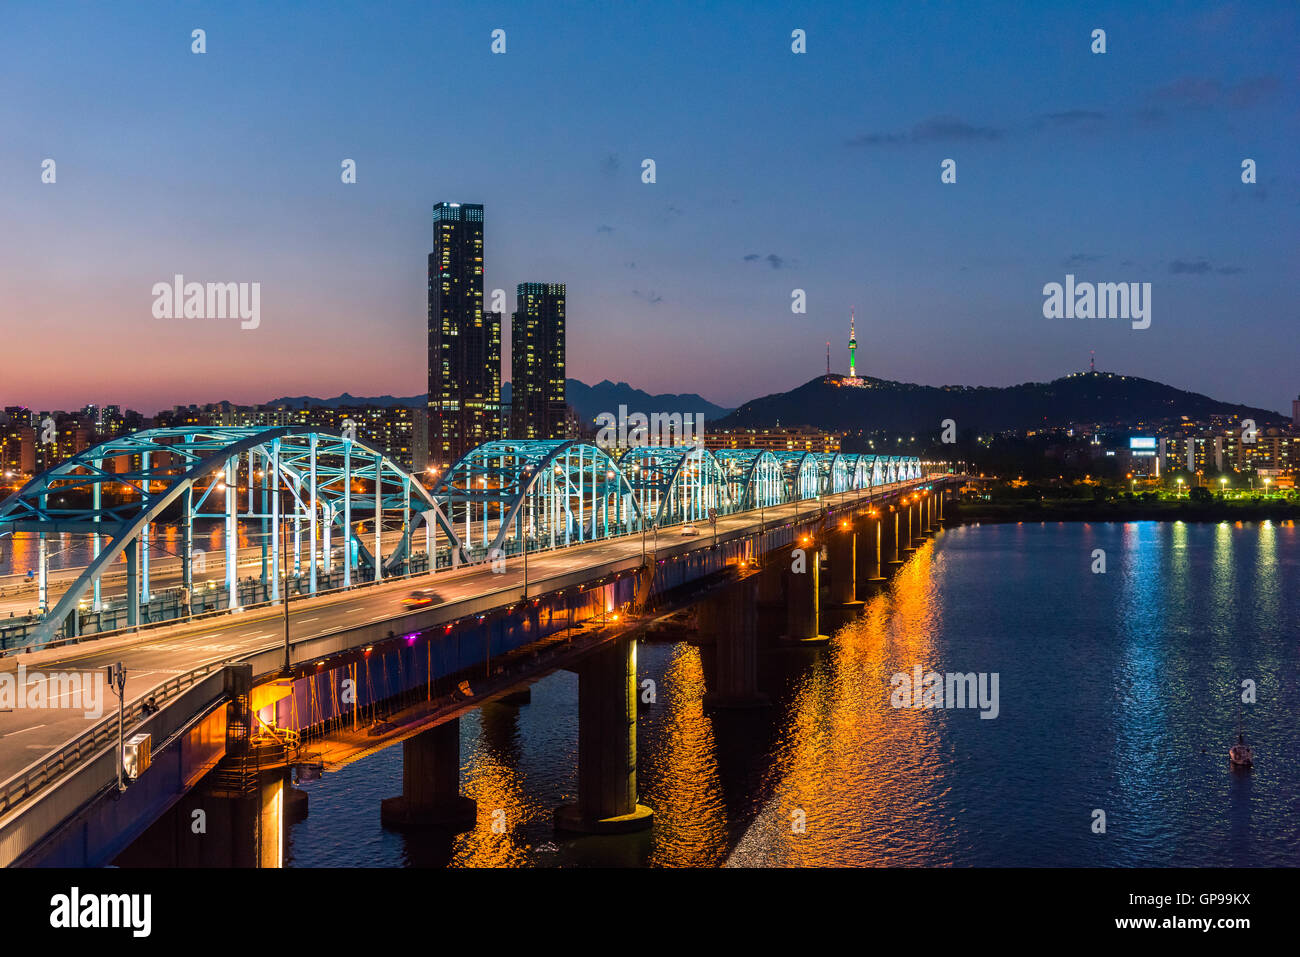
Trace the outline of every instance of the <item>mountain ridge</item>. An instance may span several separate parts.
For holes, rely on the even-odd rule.
[[[593,386],[576,379],[567,379],[566,384],[566,399],[577,411],[580,417],[590,422],[601,412],[617,414],[619,404],[628,405],[628,412],[682,412],[703,413],[707,419],[715,419],[732,412],[730,408],[712,403],[695,393],[677,394],[651,394],[622,382],[613,382],[605,378]],[[375,396],[355,396],[345,392],[332,398],[322,398],[305,395],[273,399],[264,404],[271,406],[283,405],[296,409],[324,406],[329,407],[342,406],[423,407],[428,399],[425,394],[402,397],[389,395]],[[502,402],[510,402],[511,382],[502,385]]]
[[[785,393],[776,393],[747,402],[711,426],[716,429],[809,426],[833,432],[882,429],[927,433],[939,429],[944,419],[953,419],[959,431],[998,432],[1087,424],[1138,423],[1147,426],[1226,415],[1255,418],[1259,428],[1284,423],[1290,418],[1275,411],[1221,401],[1141,377],[1094,371],[1071,374],[1048,382],[1027,382],[1011,386],[926,386],[865,376],[865,387],[844,386],[845,376],[821,376]]]

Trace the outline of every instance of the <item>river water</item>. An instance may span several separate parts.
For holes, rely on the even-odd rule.
[[[1300,865],[1300,531],[1293,525],[1144,523],[983,525],[949,529],[915,554],[883,591],[821,649],[771,648],[760,658],[760,685],[774,705],[757,711],[705,714],[702,651],[684,643],[641,643],[637,677],[655,681],[656,701],[642,706],[637,728],[640,801],[656,810],[653,830],[629,836],[556,838],[552,810],[576,794],[577,676],[561,672],[533,685],[531,704],[487,706],[462,720],[462,791],[479,802],[479,826],[452,838],[387,832],[379,824],[379,801],[401,791],[401,748],[392,748],[306,785],[310,815],[291,830],[288,866],[1066,866]],[[997,675],[997,717],[981,718],[981,709],[891,707],[891,676],[925,671]],[[1241,720],[1256,753],[1253,772],[1233,772],[1225,758]],[[1237,705],[1246,679],[1255,684],[1257,703]],[[1095,573],[1098,548],[1104,552],[1105,573]]]

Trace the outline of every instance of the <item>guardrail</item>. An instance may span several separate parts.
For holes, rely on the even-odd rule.
[[[106,746],[115,743],[118,736],[118,715],[115,711],[94,726],[0,784],[0,813],[6,812],[50,783],[56,778],[66,774]],[[225,667],[226,661],[208,664],[171,678],[152,688],[148,692],[126,706],[122,714],[124,731],[146,715],[145,703],[151,700],[159,707],[214,671]]]
[[[40,650],[75,645],[83,642],[138,633],[226,616],[232,613],[228,606],[185,616],[139,623],[135,625],[65,638],[53,639],[41,645]],[[429,574],[427,569],[404,573],[390,573],[378,582],[372,580],[354,583],[350,586],[319,590],[314,593],[298,591],[289,599],[299,598],[303,600],[340,594],[379,584],[384,584],[423,576]],[[281,606],[282,599],[270,599],[239,606],[240,612]],[[9,653],[34,650],[29,646],[0,649],[0,658]],[[300,578],[291,578],[291,584],[298,585]],[[249,578],[242,581],[261,581],[256,578]]]

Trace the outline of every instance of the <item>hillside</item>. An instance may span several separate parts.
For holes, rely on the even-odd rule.
[[[1100,372],[1082,372],[1044,383],[1025,383],[1011,387],[927,386],[867,377],[864,388],[842,386],[842,376],[819,377],[793,390],[752,400],[711,425],[715,429],[808,425],[830,431],[887,430],[926,432],[937,430],[944,419],[953,419],[961,431],[995,432],[1092,423],[1150,427],[1179,421],[1182,416],[1194,419],[1233,414],[1254,418],[1259,427],[1282,424],[1287,420],[1275,411],[1224,402],[1143,378]]]

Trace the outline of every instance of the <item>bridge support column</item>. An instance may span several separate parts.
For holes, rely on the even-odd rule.
[[[905,536],[901,539],[903,552],[908,553],[916,551],[917,541],[914,527],[916,506],[913,501],[904,506],[905,517],[900,521],[901,529]]]
[[[403,741],[403,795],[385,799],[381,803],[381,820],[384,826],[396,829],[443,828],[460,831],[473,829],[477,818],[477,806],[475,801],[459,794],[460,756],[459,719],[453,719]]]
[[[860,594],[870,595],[874,587],[886,581],[882,574],[883,540],[882,517],[876,516],[859,516],[856,539],[857,587]]]
[[[623,637],[599,648],[579,663],[579,714],[578,801],[574,804],[563,805],[555,810],[554,819],[556,830],[603,834],[631,832],[652,826],[653,811],[638,803],[636,780],[636,681],[635,642]]]
[[[783,583],[779,558],[769,559],[762,566],[758,575],[757,598],[760,609],[784,607]]]
[[[842,608],[853,608],[862,604],[856,597],[857,565],[856,533],[851,520],[843,519],[839,525],[827,533],[829,585],[828,590],[828,604]]]
[[[882,554],[889,557],[884,563],[886,567],[896,568],[902,564],[901,545],[900,533],[902,529],[903,516],[901,511],[904,506],[893,506],[889,513],[882,514],[882,521],[885,531],[885,548]]]
[[[791,566],[784,569],[784,577],[786,600],[786,629],[783,639],[789,642],[819,644],[829,641],[829,636],[821,633],[819,598],[820,575],[818,551],[814,544],[805,548],[806,556],[803,562],[798,564],[792,559]]]
[[[769,705],[771,700],[757,689],[757,609],[760,575],[753,575],[708,598],[699,608],[699,631],[714,636],[714,680],[703,700],[705,708],[746,708]]]

